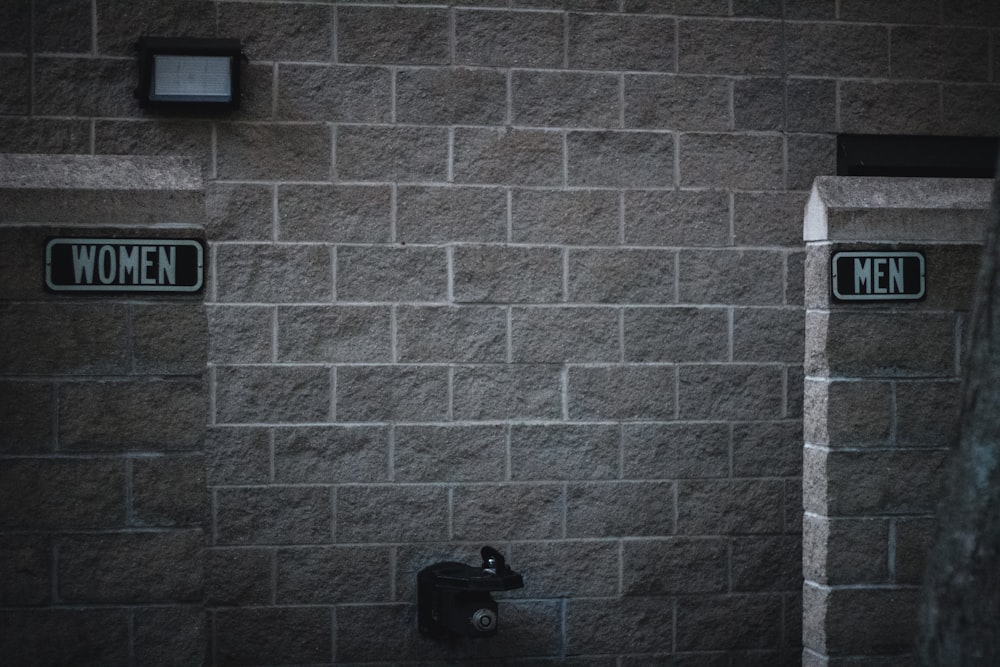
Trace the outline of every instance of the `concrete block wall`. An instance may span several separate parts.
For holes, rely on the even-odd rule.
[[[924,556],[935,535],[935,517],[948,455],[957,441],[963,350],[989,212],[991,180],[905,179],[821,177],[816,180],[807,209],[805,409],[803,560],[804,666],[903,664],[912,662]],[[839,251],[888,251],[905,248],[925,253],[926,299],[916,302],[835,302],[830,295],[831,256]]]
[[[210,546],[205,555],[206,662],[222,664],[486,662],[608,664],[797,664],[801,658],[801,524],[803,301],[802,208],[815,175],[834,173],[836,132],[994,135],[1000,96],[1000,17],[992,1],[920,0],[906,5],[863,0],[468,0],[461,2],[314,2],[207,0],[9,0],[0,9],[0,128],[0,152],[192,156],[205,176],[212,277],[208,297]],[[130,96],[137,80],[131,45],[140,34],[239,37],[246,47],[243,108],[222,118],[146,115]],[[436,646],[416,636],[412,592],[417,569],[443,558],[471,561],[484,542],[501,548],[528,583],[501,604],[501,637],[471,645]]]
[[[204,238],[204,190],[198,163],[183,157],[145,157],[2,155],[0,165],[0,391],[0,662],[19,665],[124,664],[199,664],[206,636],[203,569],[207,504],[204,447],[209,410],[206,376],[208,339],[203,295],[56,294],[45,291],[45,240],[54,237]]]

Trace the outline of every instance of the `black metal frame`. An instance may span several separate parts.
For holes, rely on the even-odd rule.
[[[890,176],[913,177],[977,178],[994,178],[997,172],[998,142],[997,137],[968,137],[840,134],[837,138],[837,174],[843,176]]]
[[[242,48],[239,39],[173,37],[152,37],[144,36],[139,39],[135,46],[138,52],[139,72],[139,85],[135,93],[142,108],[157,111],[208,112],[223,112],[237,110],[240,105]],[[179,55],[225,57],[229,58],[231,91],[230,99],[225,101],[196,101],[158,100],[150,98],[153,77],[154,59],[155,55]]]

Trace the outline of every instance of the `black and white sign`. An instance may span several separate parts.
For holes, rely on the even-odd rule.
[[[204,282],[204,248],[201,241],[190,239],[53,238],[47,242],[45,256],[46,265],[45,280],[47,289],[59,292],[132,292],[193,293],[202,289]]]
[[[925,272],[925,258],[922,253],[914,251],[848,251],[835,253],[832,258],[832,292],[837,301],[892,301],[921,300],[926,294]]]

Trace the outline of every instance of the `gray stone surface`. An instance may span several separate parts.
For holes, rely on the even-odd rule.
[[[678,72],[683,73],[734,75],[774,76],[781,74],[781,24],[776,21],[724,21],[708,19],[687,19],[679,21],[678,32]],[[744,48],[732,49],[734,43],[740,43]]]
[[[200,455],[186,456],[163,456],[133,459],[131,485],[132,523],[144,527],[200,527],[205,518],[208,507],[208,496],[206,484],[206,467],[204,457]]]
[[[630,424],[622,426],[623,477],[635,479],[671,479],[724,477],[729,473],[730,445],[729,425],[720,422],[714,423],[648,423]]]
[[[558,366],[537,364],[460,366],[454,369],[453,389],[453,418],[457,420],[538,419],[557,419],[561,417],[561,380]]]
[[[278,69],[277,114],[284,119],[300,121],[313,121],[317,120],[356,123],[372,123],[389,122],[390,116],[391,72],[388,68],[281,64]]]
[[[478,183],[520,185],[542,185],[557,186],[563,184],[563,139],[560,132],[528,129],[458,128],[454,132],[454,154],[453,158],[454,182],[459,183]]]
[[[341,62],[356,63],[412,64],[446,64],[448,60],[448,13],[440,8],[406,7],[344,7],[337,10],[337,55]]]
[[[572,557],[567,558],[566,544],[557,541],[517,543],[507,555],[508,563],[524,576],[526,582],[530,582],[530,590],[524,589],[510,593],[532,597],[538,596],[544,598],[555,596],[582,597],[611,597],[617,595],[619,582],[617,577],[610,574],[618,568],[619,556],[617,545],[610,541],[583,541],[572,543]],[[594,571],[601,572],[606,576],[593,576]]]
[[[215,241],[241,240],[246,241],[263,241],[271,239],[274,218],[273,205],[273,188],[264,185],[235,184],[214,182],[207,186],[205,198],[206,232],[208,237]]]
[[[618,310],[609,308],[519,308],[511,308],[511,360],[515,363],[552,363],[611,362],[621,359],[621,347]]]
[[[506,457],[506,440],[505,427],[498,425],[455,426],[401,426],[394,429],[394,451],[393,466],[394,480],[402,482],[445,482],[500,481],[505,477]]]
[[[785,100],[786,82],[778,78],[751,78],[734,81],[733,89],[734,128],[738,130],[780,130],[785,128]]]
[[[212,305],[207,307],[207,319],[209,336],[208,357],[212,363],[230,364],[251,363],[267,363],[273,359],[273,350],[274,308],[261,306],[223,305]]]
[[[375,186],[292,185],[278,187],[278,222],[279,238],[284,241],[303,242],[359,243],[384,243],[391,238],[391,192],[389,187]]]
[[[627,308],[624,312],[624,357],[627,362],[656,362],[729,361],[728,315],[724,308],[709,308],[671,307],[667,308]]]
[[[783,416],[783,388],[784,380],[781,368],[767,365],[685,365],[678,368],[677,404],[679,419],[713,419],[734,420],[757,419],[777,419]]]
[[[413,182],[444,181],[447,175],[448,159],[448,136],[445,129],[432,127],[344,125],[336,127],[336,177],[342,181],[387,181]],[[322,175],[314,180],[326,180]]]
[[[533,480],[544,481],[559,480],[612,479],[618,477],[621,447],[618,427],[610,425],[591,426],[569,425],[514,425],[510,431],[510,476],[513,481]]]
[[[505,67],[554,68],[563,66],[564,36],[563,18],[555,13],[550,13],[535,15],[502,11],[483,11],[463,9],[455,12],[455,28],[454,64]]]
[[[613,75],[571,72],[553,72],[515,71],[512,75],[511,119],[514,124],[532,126],[555,127],[602,127],[617,125],[621,113],[618,77]]]
[[[621,16],[579,13],[569,15],[568,63],[571,68],[586,69],[639,70],[648,71],[674,71],[675,21],[669,18],[633,16]]]
[[[1,154],[0,159],[0,188],[42,188],[88,190],[199,190],[202,186],[202,180],[194,159],[174,156],[139,156],[35,155]]]
[[[805,436],[808,443],[837,448],[878,447],[891,446],[894,425],[893,404],[896,399],[894,395],[894,386],[888,382],[868,381],[839,381],[815,378],[805,382]]]
[[[516,189],[512,191],[511,212],[511,241],[526,243],[556,243],[574,245],[612,245],[618,242],[620,234],[620,205],[617,193],[600,190],[567,191]]]
[[[839,90],[840,127],[842,132],[861,134],[935,134],[943,132],[940,115],[940,89],[937,84],[918,82],[873,81],[858,80],[841,82]]]
[[[801,363],[804,352],[804,314],[801,308],[735,308],[733,312],[733,360],[740,362],[776,362]]]
[[[332,640],[332,616],[329,609],[321,607],[237,607],[219,610],[215,615],[215,655],[218,662],[233,664],[261,661],[279,662],[290,661],[305,663],[330,661],[333,655]]]
[[[9,535],[0,549],[0,566],[7,575],[0,581],[0,593],[7,604],[35,606],[46,605],[51,601],[52,587],[52,547],[49,536],[27,536]]]
[[[279,428],[274,431],[273,466],[275,481],[288,484],[367,483],[387,481],[389,474],[389,436],[387,427],[366,425],[362,426],[331,426]]]
[[[889,76],[889,30],[881,26],[862,26],[832,23],[793,23],[788,26],[788,61],[790,73],[799,75],[883,78]]]
[[[333,535],[333,506],[330,488],[317,486],[259,486],[216,489],[213,505],[215,510],[214,541],[215,545],[320,544],[332,543]]]
[[[55,446],[53,411],[55,404],[55,389],[49,382],[4,380],[0,380],[0,453],[7,455],[52,452]]]
[[[803,465],[803,428],[801,419],[790,419],[785,421],[763,422],[754,422],[735,425],[733,429],[732,465],[733,475],[737,477],[756,477],[772,475],[779,475],[794,479],[797,484]]]
[[[108,459],[67,459],[51,460],[28,458],[6,460],[0,470],[0,500],[0,526],[5,529],[66,530],[122,528],[125,518],[125,467],[123,461]]]
[[[687,480],[678,482],[676,533],[680,535],[733,534],[766,534],[782,532],[784,494],[783,485],[780,481],[771,479],[728,479],[724,480]]]
[[[432,421],[444,420],[448,415],[448,373],[444,366],[401,366],[345,366],[337,368],[335,415],[339,422]]]
[[[77,57],[60,56],[36,56],[34,66],[34,98],[32,108],[34,113],[47,116],[57,116],[137,118],[142,113],[133,95],[135,87],[135,63],[133,59]]]
[[[245,52],[252,55],[252,61],[276,61],[281,60],[330,62],[332,54],[332,16],[330,6],[314,5],[302,7],[268,3],[259,4],[227,3],[217,9],[219,25],[226,26],[226,36],[240,39]]]
[[[447,282],[448,276],[444,249],[437,247],[411,246],[341,246],[336,249],[336,294],[339,301],[371,302],[420,301],[443,301],[447,294]]]
[[[894,564],[890,562],[890,525],[888,520],[882,518],[834,519],[813,515],[806,515],[803,526],[802,548],[807,557],[803,561],[803,576],[809,581],[831,586],[840,585],[891,584],[891,569]]]
[[[398,360],[402,362],[451,362],[496,363],[505,362],[507,354],[507,318],[506,309],[495,307],[464,306],[460,307],[402,307],[397,310],[396,349]]]
[[[513,484],[495,485],[461,485],[455,487],[453,503],[453,538],[459,540],[511,540],[515,535],[522,539],[539,540],[559,538],[563,537],[563,522],[565,499],[562,484]]]
[[[137,612],[135,618],[135,653],[137,661],[163,665],[172,664],[194,664],[206,660],[206,642],[208,634],[208,616],[200,605],[187,605],[159,609],[155,608],[143,609]]]
[[[435,187],[400,186],[396,195],[396,239],[402,243],[491,242],[501,242],[507,240],[507,221],[508,213],[507,194],[500,188]]]
[[[872,3],[865,0],[841,0],[840,7],[840,15],[842,19],[849,21],[934,24],[938,22],[940,15],[939,3],[934,0],[915,0],[905,5],[892,4]],[[952,3],[944,3],[950,6]]]
[[[338,543],[387,543],[444,540],[448,538],[448,490],[445,486],[428,485],[401,484],[391,485],[346,486],[337,490],[336,507],[336,535]],[[406,521],[398,521],[405,516]]]
[[[561,300],[563,276],[562,249],[546,247],[484,246],[460,246],[455,248],[453,258],[453,292],[455,302],[476,303],[549,303]]]
[[[59,153],[86,153],[89,149],[90,138],[89,123],[82,119],[41,118],[24,116],[8,116],[0,118],[0,151],[7,153],[25,153],[36,154]]]
[[[328,302],[333,295],[331,254],[328,248],[318,245],[231,244],[216,246],[215,278],[218,301],[226,303],[261,303]]]
[[[421,68],[417,69],[399,69],[396,74],[395,86],[396,102],[396,118],[398,122],[438,125],[464,124],[475,125],[491,125],[502,124],[507,118],[507,78],[502,71],[470,68],[444,69]]]
[[[280,179],[325,181],[331,177],[331,136],[329,127],[321,124],[268,124],[220,123],[217,128],[217,176],[222,179],[237,180],[271,180]],[[269,160],[262,161],[257,158],[262,154],[269,155]]]
[[[623,559],[623,591],[625,595],[639,596],[660,595],[679,595],[721,593],[728,590],[729,555],[727,541],[720,538],[677,538],[629,541],[624,544]]]
[[[570,630],[567,639],[568,646],[573,653],[592,654],[620,653],[642,651],[646,653],[657,652],[670,652],[673,646],[674,606],[662,597],[631,597],[619,598],[573,599],[567,607],[567,624]],[[605,621],[610,614],[622,620],[621,626],[612,627]]]
[[[714,250],[682,249],[678,254],[678,290],[680,303],[696,304],[780,305],[782,301],[782,285],[784,281],[784,256],[777,251],[736,249]]]
[[[776,595],[744,595],[729,596],[710,601],[704,598],[688,597],[679,600],[677,611],[677,646],[679,650],[686,651],[702,650],[708,647],[724,647],[728,649],[772,649],[780,646],[781,638],[782,599]]]
[[[629,244],[648,246],[722,246],[730,244],[730,206],[726,194],[720,191],[636,191],[624,193],[624,241]]]
[[[668,250],[624,249],[586,249],[570,251],[568,263],[568,301],[579,303],[671,304],[676,302],[676,252]]]
[[[679,183],[685,187],[724,187],[753,190],[780,190],[784,184],[784,151],[781,136],[765,134],[684,133],[680,138]],[[734,165],[744,165],[734,170]]]
[[[650,129],[709,130],[724,131],[730,129],[730,84],[726,79],[719,77],[685,76],[670,76],[650,73],[650,74],[627,74],[624,79],[624,126]]]
[[[391,360],[390,308],[382,306],[339,306],[295,306],[279,307],[277,311],[277,360],[281,362],[304,363],[337,362],[378,362]]]
[[[226,548],[211,548],[204,551],[205,600],[208,605],[217,606],[262,605],[271,602],[273,549]]]
[[[989,46],[988,32],[977,29],[945,29],[933,27],[897,27],[891,32],[892,74],[894,78],[960,81],[988,81],[990,77]]]
[[[674,141],[673,134],[650,132],[582,131],[568,132],[567,140],[568,184],[574,186],[608,185],[625,188],[646,187],[673,187],[675,180]]]
[[[277,603],[283,605],[311,605],[349,602],[388,602],[391,596],[390,569],[390,549],[386,547],[308,547],[278,549],[276,553],[275,598]]]
[[[672,419],[676,417],[676,367],[669,365],[645,365],[632,364],[613,366],[570,366],[568,377],[567,404],[569,418],[575,420],[608,419]]]
[[[201,375],[206,369],[206,351],[208,347],[208,332],[205,308],[201,302],[186,304],[134,305],[131,310],[133,371],[142,373],[170,375]]]
[[[308,366],[285,366],[270,368],[263,366],[219,366],[216,370],[216,422],[221,424],[266,423],[326,422],[331,418],[332,408],[331,371],[326,367],[312,365]]]

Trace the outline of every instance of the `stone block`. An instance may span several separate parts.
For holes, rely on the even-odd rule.
[[[729,197],[722,191],[637,191],[624,193],[624,242],[630,244],[648,246],[724,246],[730,244],[730,214]]]
[[[215,279],[218,302],[280,303],[299,302],[326,302],[332,298],[332,262],[329,248],[318,245],[224,244],[215,247]]]
[[[488,11],[463,9],[455,11],[454,64],[494,67],[543,68],[559,68],[564,66],[564,19],[559,13],[538,13],[499,11]],[[446,46],[446,40],[442,38],[442,46]]]
[[[622,425],[623,473],[624,478],[643,479],[671,479],[721,477],[729,475],[730,441],[729,426],[722,423],[638,423]]]
[[[727,540],[717,538],[675,538],[652,540],[628,540],[623,543],[623,594],[627,596],[648,596],[723,593],[728,589],[728,576],[729,564]]]
[[[995,27],[1000,26],[1000,8],[988,0],[961,0],[943,3],[942,10],[943,23],[957,25],[970,25],[980,27],[987,25]]]
[[[933,281],[926,297],[919,305],[920,309],[968,311],[972,311],[978,275],[983,254],[982,246],[975,244],[930,244],[923,248],[927,264],[933,272]]]
[[[566,613],[567,649],[570,654],[604,654],[672,652],[674,639],[674,599],[666,597],[629,597],[625,598],[575,598],[568,601]],[[609,618],[619,619],[617,623],[608,623]]]
[[[786,125],[788,130],[794,132],[834,132],[837,128],[836,112],[837,108],[836,94],[837,84],[834,80],[788,78],[786,82]]]
[[[807,585],[804,590],[804,607],[817,609],[817,619],[810,623],[807,615],[803,638],[805,646],[832,655],[862,655],[903,653],[911,651],[917,625],[919,589],[815,589]]]
[[[712,419],[717,420],[779,419],[783,417],[784,389],[783,369],[775,366],[741,364],[737,365],[710,365],[682,365],[678,370],[678,396],[677,401],[679,418],[687,420]]]
[[[783,79],[756,77],[747,79],[736,80],[733,85],[734,130],[781,130],[785,128],[785,96],[786,84]],[[711,130],[716,128],[700,126],[692,129]]]
[[[672,307],[668,308],[625,308],[624,313],[624,354],[626,362],[660,362],[727,361],[729,356],[728,314],[723,308],[702,308]]]
[[[376,123],[389,122],[391,109],[391,73],[388,68],[295,64],[283,64],[278,66],[277,114],[282,120],[343,122],[350,123]]]
[[[659,13],[671,15],[711,15],[726,16],[730,13],[728,3],[724,0],[624,0],[623,11],[630,13]]]
[[[387,426],[322,426],[279,428],[274,431],[274,477],[277,482],[291,484],[367,483],[387,481],[389,473],[389,439]]]
[[[406,7],[337,7],[337,55],[339,62],[348,63],[409,64],[441,65],[448,64],[449,51],[448,30],[448,12],[442,8]]]
[[[30,0],[14,0],[4,4],[0,11],[0,20],[8,27],[0,38],[0,52],[25,53],[29,51],[32,34],[31,28],[32,12],[32,5]]]
[[[94,150],[96,154],[113,155],[190,155],[196,159],[204,175],[209,176],[212,162],[211,143],[212,127],[210,122],[189,120],[174,122],[159,119],[154,122],[142,120],[95,120],[94,133]]]
[[[501,125],[507,120],[507,77],[502,71],[464,68],[417,69],[401,69],[397,71],[395,84],[396,104],[396,118],[397,122],[433,125]]]
[[[893,563],[895,582],[905,585],[921,585],[924,577],[928,555],[935,542],[938,531],[938,523],[932,516],[923,518],[901,518],[895,520],[895,558]]]
[[[396,317],[396,349],[399,362],[424,362],[501,363],[506,360],[507,340],[507,316],[505,308],[487,307],[464,306],[460,307],[399,307]]]
[[[453,539],[469,541],[490,540],[545,540],[563,537],[564,496],[561,484],[515,484],[492,485],[461,485],[455,487],[453,499]]]
[[[623,419],[627,420],[646,419],[670,420],[676,418],[676,368],[669,365],[619,365],[615,366],[591,366],[571,367],[569,371],[567,395],[568,418],[575,420]]]
[[[837,155],[836,140],[828,134],[817,135],[813,134],[789,134],[786,139],[787,145],[787,185],[790,190],[808,191],[816,177],[836,173]]]
[[[343,603],[388,602],[391,595],[391,556],[389,547],[303,547],[278,549],[276,555],[276,571],[275,598],[278,605],[313,605]]]
[[[731,583],[733,592],[790,591],[797,593],[801,591],[802,583],[802,535],[797,533],[793,535],[771,535],[734,538],[731,543]],[[786,632],[786,637],[797,643],[798,637]]]
[[[453,419],[460,420],[559,419],[562,415],[562,392],[559,366],[532,364],[520,365],[459,366],[454,369],[453,388]]]
[[[679,597],[676,612],[676,646],[678,651],[754,649],[775,649],[781,646],[782,602],[781,596],[770,594],[744,595]]]
[[[0,151],[7,153],[31,153],[35,154],[54,153],[86,153],[89,149],[89,121],[84,119],[60,118],[40,118],[20,116],[0,117]]]
[[[805,382],[805,437],[807,442],[834,448],[885,447],[895,444],[892,440],[894,423],[893,406],[895,399],[892,385],[888,382],[868,381],[810,379]]]
[[[214,638],[215,660],[221,664],[279,663],[283,662],[306,663],[328,663],[333,661],[333,617],[330,608],[317,607],[251,607],[218,609],[214,615]]]
[[[939,22],[940,16],[940,8],[937,0],[914,0],[903,5],[894,3],[889,4],[877,3],[872,3],[865,0],[840,0],[840,18],[845,21],[873,23],[908,23],[935,24]]]
[[[155,378],[147,379],[65,384],[59,388],[59,449],[64,452],[103,451],[173,451],[201,449],[205,425],[208,421],[207,389],[203,382],[186,380],[169,381]]]
[[[736,424],[733,429],[733,477],[753,477],[780,476],[794,478],[802,474],[803,458],[802,447],[803,437],[801,420],[793,420]]]
[[[6,341],[0,352],[0,365],[8,375],[84,375],[126,373],[131,370],[128,337],[127,309],[124,305],[111,303],[69,303],[52,301],[47,303],[14,303],[0,304],[0,339]]]
[[[338,543],[390,543],[443,540],[448,539],[449,491],[447,487],[432,485],[367,485],[341,487],[337,490],[336,509],[336,534]],[[459,492],[457,488],[455,492],[457,507]]]
[[[335,418],[341,422],[393,421],[439,421],[448,418],[448,370],[443,366],[345,366],[337,368]]]
[[[568,538],[666,536],[675,532],[675,483],[667,481],[633,482],[628,481],[570,482],[567,487],[565,531]]]
[[[41,530],[58,529],[103,529],[123,527],[125,518],[125,470],[123,461],[108,459],[41,459],[19,458],[6,461],[0,469],[0,528]]]
[[[678,72],[683,73],[730,75],[775,76],[782,74],[782,34],[781,23],[777,21],[749,21],[706,19],[685,19],[678,22]],[[733,44],[740,44],[741,48],[733,48]]]
[[[272,361],[274,342],[274,307],[213,304],[207,307],[208,340],[208,360],[215,364],[263,363]]]
[[[508,563],[524,577],[525,582],[530,582],[530,587],[510,592],[511,594],[543,599],[547,598],[614,597],[619,591],[618,577],[613,575],[619,567],[619,549],[614,541],[578,541],[568,547],[566,543],[557,541],[544,542],[519,542],[514,544],[507,555]],[[602,573],[599,577],[594,573]],[[571,554],[566,551],[571,548]]]
[[[702,187],[759,190],[778,190],[784,188],[784,146],[781,136],[769,134],[685,133],[680,136],[679,181],[682,187]]]
[[[729,83],[721,77],[681,76],[654,74],[629,74],[624,76],[624,126],[628,128],[725,131],[730,128]]]
[[[267,428],[236,427],[213,427],[207,429],[204,450],[205,454],[206,480],[210,485],[229,484],[258,484],[270,481],[271,457],[271,438]]]
[[[805,262],[805,252],[790,252],[785,255],[785,283],[784,287],[785,295],[784,301],[785,305],[803,306],[804,300],[805,272],[804,266]]]
[[[787,44],[789,74],[797,75],[869,78],[886,78],[889,74],[889,30],[882,26],[835,23],[800,23],[796,22],[788,25]]]
[[[571,192],[548,190],[519,190],[513,190],[512,207],[512,241],[528,243],[551,243],[585,245],[612,245],[619,241],[620,214],[619,195],[609,191],[576,190]]]
[[[803,544],[802,573],[806,580],[823,585],[887,584],[891,582],[890,526],[887,520],[881,518],[835,519],[806,513],[803,522]]]
[[[214,241],[267,241],[271,239],[274,218],[273,205],[273,187],[268,185],[223,183],[213,182],[207,185],[205,196],[206,235]]]
[[[333,505],[330,488],[317,486],[261,486],[255,487],[217,488],[214,493],[215,524],[213,541],[218,545],[324,544],[333,542]]]
[[[840,132],[862,134],[904,134],[925,135],[938,134],[943,131],[940,115],[940,89],[938,84],[917,82],[861,81],[842,81],[839,85]]]
[[[989,36],[985,30],[929,27],[903,27],[894,27],[891,33],[892,74],[893,78],[957,81],[988,81],[990,77],[990,59]]]
[[[551,363],[612,362],[621,359],[618,310],[610,308],[517,308],[511,308],[511,355],[513,363]]]
[[[336,178],[342,181],[442,182],[447,179],[449,142],[447,129],[431,127],[342,125],[336,128]]]
[[[612,74],[554,71],[514,71],[512,75],[512,89],[511,114],[512,122],[517,125],[552,127],[605,127],[618,125],[621,112],[618,76]]]
[[[274,557],[272,550],[241,548],[209,548],[204,551],[204,568],[205,604],[213,607],[266,605],[272,602],[272,562]]]
[[[570,131],[566,137],[568,173],[568,184],[572,186],[607,186],[627,188],[646,187],[672,187],[675,182],[674,155],[674,139],[671,133],[602,130],[598,131]]]
[[[942,109],[943,115],[942,124],[947,132],[967,136],[989,136],[995,131],[996,121],[993,111],[1000,106],[1000,87],[977,84],[943,84],[942,89]]]
[[[512,425],[510,432],[510,476],[513,481],[532,480],[566,480],[611,479],[618,477],[621,452],[619,429],[612,425],[558,425]]]
[[[802,243],[803,216],[807,195],[803,193],[791,192],[759,192],[755,193],[734,193],[733,242],[737,245],[758,245],[800,247]]]
[[[34,606],[50,604],[52,588],[52,576],[53,548],[47,536],[14,535],[5,535],[3,543],[0,547],[0,570],[6,574],[0,579],[0,597],[6,606]]]
[[[153,35],[169,37],[208,36],[215,35],[216,15],[212,8],[197,0],[179,0],[165,6],[155,0],[138,0],[124,7],[113,0],[97,0],[94,26],[98,54],[118,56],[134,56],[134,39],[139,35]],[[81,8],[74,12],[76,18],[89,28],[91,21],[90,7],[85,11]],[[76,24],[76,30],[80,30],[82,24]],[[51,15],[55,13],[51,8],[47,13]],[[40,34],[46,34],[46,30],[39,30]],[[89,38],[86,43],[89,52]]]
[[[203,607],[196,605],[191,606],[143,609],[136,612],[134,619],[135,645],[135,654],[137,663],[179,667],[206,662],[207,638],[209,633],[207,615]]]
[[[926,447],[949,448],[957,445],[960,426],[960,408],[963,388],[958,380],[947,382],[901,382],[896,385],[896,444],[905,447]]]
[[[563,139],[560,132],[545,130],[526,129],[468,128],[461,127],[454,130],[453,168],[453,180],[457,183],[466,183],[547,186],[561,186],[563,182]]]
[[[218,26],[224,26],[227,37],[240,38],[245,53],[252,54],[255,61],[331,62],[333,58],[332,10],[330,6],[316,5],[302,7],[280,4],[269,4],[228,3],[218,8]],[[214,34],[214,25],[207,34]]]
[[[826,453],[826,482],[825,507],[821,513],[834,517],[844,517],[874,515],[904,515],[933,513],[940,497],[949,450],[859,451],[834,451]]]
[[[206,370],[208,343],[208,335],[205,306],[201,303],[137,305],[131,306],[134,372],[161,375],[199,375]]]
[[[801,363],[804,353],[804,311],[800,308],[735,308],[733,312],[733,360],[749,362],[776,362]]]
[[[768,479],[731,480],[682,480],[677,483],[677,533],[681,535],[699,535],[756,534],[779,533],[783,531],[784,487],[780,480]]]
[[[493,242],[507,241],[507,193],[500,188],[435,187],[402,186],[397,189],[396,208],[396,239],[403,243]]]
[[[276,101],[277,69],[273,63],[262,62],[260,63],[244,63],[241,75],[241,93],[240,108],[230,115],[231,120],[266,120],[275,119]]]
[[[163,189],[138,188],[134,190],[127,187],[113,186],[105,188],[88,183],[81,187],[71,184],[54,183],[52,187],[23,187],[19,184],[2,192],[4,209],[0,214],[0,219],[17,223],[41,223],[45,225],[66,225],[60,231],[65,235],[79,236],[83,235],[106,236],[120,232],[109,229],[108,225],[129,227],[166,223],[174,228],[148,228],[147,237],[161,237],[176,238],[182,231],[192,237],[201,236],[201,230],[179,227],[185,223],[203,224],[204,201],[202,192],[193,188]],[[86,159],[67,165],[67,169],[85,171],[89,173],[100,172],[104,166],[91,159]],[[137,164],[128,162],[124,156],[83,156],[88,158],[106,158],[120,164],[125,168],[136,168]],[[36,160],[36,156],[30,156],[26,161],[7,165],[13,170]]]
[[[834,311],[827,314],[811,311],[806,314],[806,345],[805,368],[807,374],[846,377],[890,377],[905,378],[955,376],[955,324],[953,315],[945,313],[846,311]]]
[[[201,455],[191,456],[164,456],[135,458],[131,460],[131,496],[132,510],[131,525],[144,527],[201,526],[205,518],[208,506],[205,467],[205,460]]]
[[[216,393],[215,422],[220,424],[265,423],[324,422],[331,418],[332,394],[331,370],[318,366],[219,366],[216,370]]]
[[[506,431],[502,425],[449,426],[398,426],[394,430],[393,480],[404,482],[502,481],[506,472]]]
[[[516,303],[548,303],[560,301],[563,291],[563,253],[559,248],[498,246],[456,246],[453,252],[453,292],[455,302]]]
[[[675,270],[677,253],[672,250],[646,249],[587,249],[570,251],[568,261],[568,301],[578,303],[671,304],[676,302]]]
[[[133,94],[135,86],[136,66],[133,59],[50,56],[36,56],[34,67],[34,88],[33,113],[46,116],[132,118],[141,116],[142,112]]]
[[[569,19],[568,66],[575,69],[599,69],[645,71],[675,71],[675,19],[665,17],[571,13]]]
[[[86,608],[80,609],[48,608],[44,609],[13,609],[0,612],[0,653],[10,665],[65,665],[76,664],[127,665],[130,659],[130,610],[118,608]]]
[[[304,363],[335,362],[375,362],[391,360],[390,321],[390,311],[388,307],[378,306],[284,306],[277,309],[277,360],[281,362]]]
[[[442,301],[447,297],[448,275],[445,249],[441,247],[397,246],[341,246],[336,249],[336,298],[340,301],[382,302],[413,301]]]
[[[205,538],[199,529],[182,531],[123,533],[108,535],[69,536],[60,538],[57,545],[58,595],[61,602],[73,604],[196,602],[202,600],[202,553]]]
[[[55,448],[54,429],[55,388],[48,383],[33,381],[12,381],[0,379],[0,452],[4,455],[20,455],[36,453],[52,452]]]
[[[218,123],[216,127],[217,136],[216,161],[217,178],[228,180],[285,180],[328,181],[331,176],[331,132],[329,127],[320,123],[300,124]]]
[[[23,115],[28,114],[31,90],[29,84],[30,77],[29,62],[28,58],[19,55],[17,56],[0,56],[0,84],[8,93],[0,102],[0,113],[15,115]]]
[[[302,242],[351,243],[384,243],[390,240],[391,230],[391,189],[387,186],[314,185],[280,185],[278,189],[278,234],[280,240]]]

